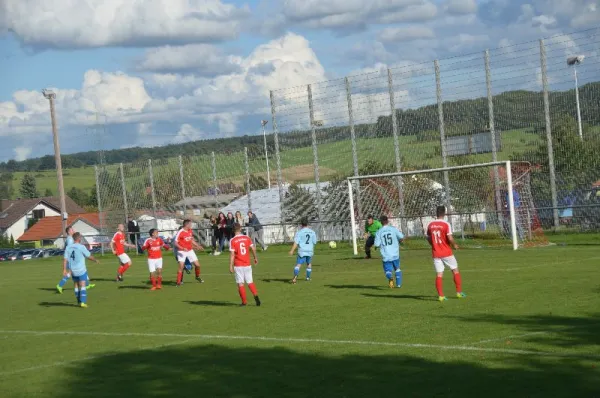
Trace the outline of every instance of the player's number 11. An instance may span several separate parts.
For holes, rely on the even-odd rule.
[[[435,243],[440,244],[442,243],[441,234],[441,232],[436,230],[437,231],[433,231],[433,235],[435,242]]]

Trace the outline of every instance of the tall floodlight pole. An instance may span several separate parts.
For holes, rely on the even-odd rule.
[[[264,146],[266,163],[267,173],[268,189],[270,190],[271,189],[270,170],[269,165],[268,150],[266,136],[266,130],[265,128],[268,123],[269,122],[265,120],[261,120],[262,132],[263,130]]]
[[[59,143],[58,130],[55,112],[55,106],[54,101],[56,98],[56,94],[52,91],[45,88],[42,92],[45,98],[49,100],[53,139],[54,151],[59,194],[61,211],[62,225],[62,231],[61,236],[65,237],[66,232],[67,220],[66,204],[63,179],[62,166]]]
[[[577,56],[569,57],[567,60],[567,65],[573,66],[575,85],[576,103],[578,123],[578,131],[580,139],[583,140],[582,131],[582,126],[580,106],[579,91],[578,86],[577,65],[580,65],[584,61],[585,55],[579,55]]]

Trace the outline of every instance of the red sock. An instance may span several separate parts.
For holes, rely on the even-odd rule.
[[[195,266],[195,275],[196,277],[200,277],[200,268],[199,266]]]
[[[156,287],[156,282],[157,282],[155,277],[151,276],[151,282],[153,287]]]
[[[183,273],[182,271],[178,271],[177,276],[177,284],[180,285],[182,281],[183,277]]]
[[[254,296],[256,296],[258,295],[256,287],[254,283],[250,283],[249,285],[248,283],[248,287]]]
[[[462,291],[462,283],[461,276],[459,272],[455,272],[457,273],[454,273],[454,282],[456,286],[456,291],[457,293],[461,293]]]
[[[124,271],[123,268],[124,268],[122,264],[118,269],[118,271],[117,271],[119,275],[122,275]]]
[[[438,294],[440,297],[444,296],[442,287],[443,285],[443,281],[442,277],[438,276],[435,283]]]
[[[131,264],[129,263],[125,264],[121,267],[123,268],[121,274],[124,274],[129,268]]]
[[[241,298],[242,302],[242,304],[247,304],[246,291],[244,286],[243,285],[241,286],[238,285],[239,294]]]
[[[157,285],[160,287],[162,287],[162,276],[159,276],[157,279]]]

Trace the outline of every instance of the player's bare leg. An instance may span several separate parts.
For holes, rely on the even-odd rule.
[[[193,263],[195,268],[195,272],[196,280],[200,283],[204,283],[204,281],[200,276],[200,264],[198,260]]]

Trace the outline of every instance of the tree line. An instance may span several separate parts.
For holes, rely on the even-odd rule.
[[[248,147],[249,158],[257,158],[264,157],[263,136],[245,136],[195,141],[182,144],[172,144],[159,147],[146,148],[138,147],[123,149],[106,150],[103,154],[106,164],[127,163],[150,159],[172,158],[179,155],[188,156],[206,155],[212,152],[223,154],[242,152],[244,147]],[[498,131],[527,128],[542,134],[545,127],[543,108],[543,97],[541,92],[517,90],[505,92],[494,97],[495,126]],[[488,126],[488,106],[486,97],[444,102],[446,132],[448,136],[478,133],[486,130]],[[400,135],[416,135],[425,140],[439,140],[437,105],[433,104],[414,109],[396,109],[398,129]],[[581,108],[585,110],[587,122],[593,125],[600,125],[600,104],[597,99],[600,92],[600,81],[584,85],[580,89]],[[54,157],[50,155],[21,161],[10,160],[0,163],[0,171],[9,172],[21,171],[30,172],[55,169]],[[370,138],[391,136],[392,132],[391,116],[380,116],[375,123],[355,125],[355,132],[358,138]],[[561,92],[550,92],[551,113],[576,117],[574,102],[574,89]],[[284,138],[281,150],[311,146],[311,130],[279,131]],[[98,164],[98,151],[88,151],[62,156],[62,167],[67,168],[76,168]],[[350,136],[348,126],[344,125],[317,129],[317,142],[323,143],[348,140]],[[269,153],[274,154],[273,136],[269,135]]]

